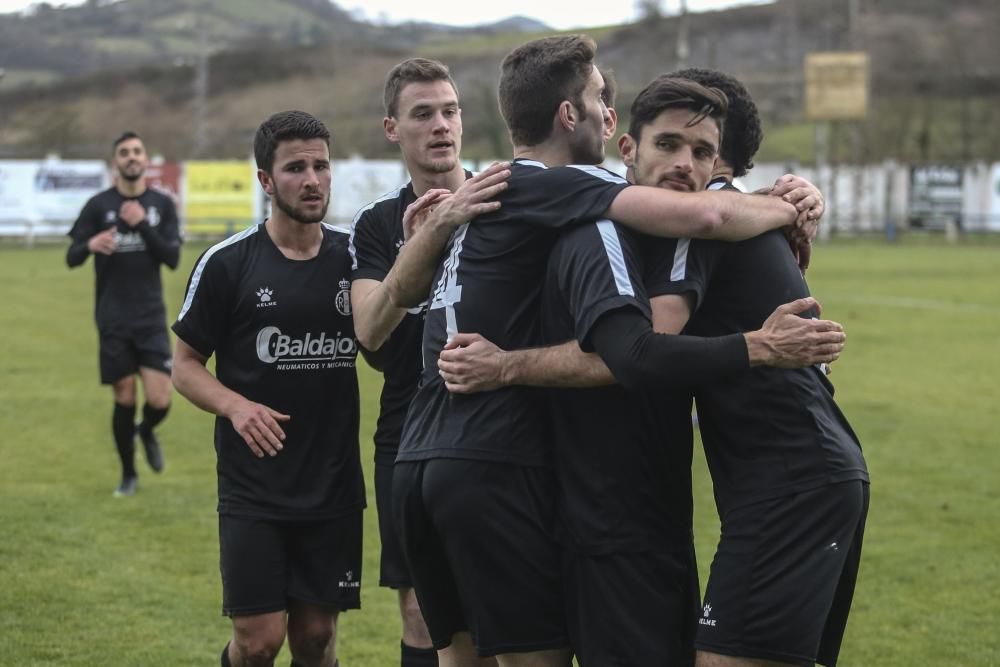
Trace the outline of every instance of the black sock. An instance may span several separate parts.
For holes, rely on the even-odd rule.
[[[221,654],[221,667],[232,667],[228,654],[230,642],[227,642]]]
[[[169,405],[163,409],[152,407],[148,402],[143,405],[143,419],[139,426],[144,432],[148,433],[160,423],[161,423],[166,416],[169,410]]]
[[[438,663],[437,651],[433,648],[419,648],[410,646],[401,641],[401,667],[437,667]]]
[[[134,462],[134,440],[135,428],[134,421],[136,409],[134,405],[128,406],[115,403],[113,412],[112,425],[114,439],[121,463],[123,478],[136,477],[136,472]]]

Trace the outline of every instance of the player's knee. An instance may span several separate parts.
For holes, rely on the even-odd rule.
[[[262,665],[272,665],[281,648],[285,638],[284,628],[280,625],[270,625],[266,627],[256,627],[252,630],[244,629],[234,625],[235,635],[233,642],[237,651],[245,665],[251,666]]]
[[[289,634],[289,643],[292,654],[299,662],[316,663],[328,652],[332,653],[335,640],[335,632],[332,624],[312,624],[293,635]]]
[[[164,394],[158,395],[149,392],[146,397],[146,402],[153,408],[159,410],[168,410],[171,404],[169,391]]]
[[[128,376],[118,380],[113,383],[112,388],[115,402],[120,405],[129,406],[135,405],[136,398],[135,391],[136,393],[135,380],[133,376]]]
[[[277,657],[281,647],[281,643],[276,643],[260,638],[253,637],[242,640],[237,640],[235,644],[243,664],[249,667],[264,666],[272,666]]]
[[[719,654],[706,651],[697,651],[695,667],[763,667],[763,663],[751,659]]]

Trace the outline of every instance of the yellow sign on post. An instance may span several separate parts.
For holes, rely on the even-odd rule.
[[[807,119],[813,121],[860,120],[865,118],[868,110],[870,61],[868,54],[863,52],[827,52],[807,54],[805,58],[805,110]]]
[[[247,161],[190,161],[185,163],[184,214],[188,228],[198,232],[202,226],[243,226],[254,219],[254,172]]]

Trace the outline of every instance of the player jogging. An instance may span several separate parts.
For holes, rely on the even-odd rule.
[[[171,352],[161,285],[160,264],[176,269],[181,243],[175,206],[170,197],[147,187],[144,174],[149,160],[142,140],[135,132],[125,132],[114,142],[112,159],[116,174],[115,185],[87,202],[69,233],[72,240],[65,259],[69,267],[79,266],[93,253],[95,272],[95,320],[98,328],[101,383],[112,387],[114,403],[112,431],[121,466],[121,480],[113,494],[118,497],[135,495],[138,477],[134,461],[134,442],[136,433],[140,436],[148,464],[157,473],[164,468],[163,454],[153,429],[164,420],[170,406]],[[135,425],[137,373],[141,380],[145,400],[140,424]]]

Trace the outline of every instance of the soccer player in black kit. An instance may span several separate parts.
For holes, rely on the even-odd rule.
[[[697,667],[836,664],[855,585],[868,506],[868,474],[857,437],[833,400],[833,387],[821,366],[798,369],[758,368],[724,382],[701,385],[695,391],[702,436],[723,529],[698,621]],[[657,271],[649,291],[674,300],[668,308],[687,320],[686,333],[704,336],[723,335],[757,326],[776,303],[810,295],[795,255],[780,230],[731,245],[692,239],[681,262],[672,261]],[[675,74],[721,90],[732,100],[721,153],[710,188],[733,189],[732,178],[747,173],[762,136],[757,110],[745,88],[737,80],[717,71],[690,69]],[[638,182],[669,169],[668,157],[638,152],[632,165]]]
[[[352,224],[350,248],[353,260],[352,300],[355,326],[362,353],[385,375],[375,436],[375,484],[381,548],[379,585],[397,589],[402,620],[401,667],[437,666],[437,658],[412,587],[412,579],[402,553],[391,513],[392,472],[404,418],[421,372],[421,347],[426,303],[410,309],[392,306],[384,282],[404,244],[412,237],[412,227],[403,227],[404,210],[418,198],[433,189],[457,190],[469,175],[459,163],[462,126],[457,88],[446,66],[434,60],[413,57],[394,66],[387,75],[384,88],[384,132],[389,141],[398,144],[411,181],[359,210]]]
[[[218,475],[220,556],[224,613],[232,618],[233,634],[221,657],[222,666],[271,665],[287,635],[294,660],[300,665],[335,667],[336,620],[340,611],[359,608],[364,490],[358,439],[359,401],[355,364],[356,350],[349,293],[351,265],[347,233],[322,222],[328,208],[331,178],[328,130],[318,119],[298,110],[271,115],[258,129],[253,142],[259,181],[273,204],[270,218],[210,248],[200,257],[191,275],[184,302],[173,328],[178,337],[173,379],[178,391],[202,409],[217,415],[215,430]],[[213,353],[217,357],[214,377],[204,365]]]
[[[79,266],[93,253],[96,279],[95,314],[99,337],[100,383],[111,385],[114,399],[112,430],[121,465],[121,481],[114,492],[115,496],[131,496],[137,491],[137,474],[134,461],[134,440],[137,432],[142,442],[147,461],[154,472],[161,472],[164,466],[161,448],[153,430],[165,418],[170,406],[171,352],[161,285],[160,264],[175,270],[178,263],[181,242],[174,203],[169,196],[146,187],[144,174],[148,159],[142,139],[133,132],[125,132],[113,143],[113,163],[117,173],[114,187],[98,194],[87,202],[69,233],[72,240],[65,259],[69,267]],[[136,373],[141,378],[145,400],[141,422],[136,426]]]
[[[424,337],[424,373],[407,417],[394,476],[393,506],[417,592],[434,645],[442,650],[459,640],[482,655],[496,655],[500,664],[564,665],[569,655],[560,582],[559,554],[551,535],[554,488],[541,394],[529,388],[513,387],[474,396],[451,396],[437,371],[437,357],[449,339],[461,331],[477,331],[507,347],[525,347],[539,343],[538,306],[547,255],[561,229],[609,217],[658,235],[688,234],[739,239],[796,221],[798,210],[774,197],[716,197],[709,193],[680,194],[631,186],[609,172],[590,166],[602,161],[606,115],[601,95],[603,82],[593,63],[595,48],[590,39],[577,36],[541,39],[514,50],[503,62],[500,89],[501,109],[511,131],[516,158],[499,210],[459,227],[435,276]],[[400,271],[398,280],[389,282],[390,297],[401,305],[419,303],[427,294],[409,290],[408,274]],[[441,664],[459,664],[467,654],[444,657]],[[439,207],[425,224],[441,214]]]
[[[554,389],[549,393],[556,475],[559,487],[557,532],[564,552],[564,576],[571,641],[580,665],[631,664],[691,665],[694,661],[694,633],[699,594],[692,539],[690,404],[660,390],[702,382],[746,367],[747,354],[751,364],[804,365],[826,357],[825,342],[810,350],[791,336],[781,339],[772,325],[748,334],[747,342],[728,340],[658,339],[652,334],[651,307],[644,290],[646,255],[660,246],[660,239],[642,238],[606,220],[567,231],[558,240],[550,256],[541,309],[544,341],[556,343],[567,339],[598,352],[623,385],[582,390]],[[684,148],[689,165],[684,180],[690,190],[702,190],[709,181],[717,154],[726,101],[717,92],[684,80],[665,81],[646,88],[632,105],[629,135],[646,139],[646,150],[665,151],[684,141],[683,132],[693,133],[697,140]],[[574,371],[571,353],[558,357],[559,347],[502,353],[477,336],[459,335],[440,356],[439,366],[450,390],[462,392],[495,388],[482,384],[484,377],[502,378],[504,382],[558,386],[603,384],[601,376],[586,365]],[[770,324],[795,325],[794,311],[808,304],[781,306]],[[644,334],[636,338],[622,323],[631,319]],[[770,347],[780,352],[768,359],[759,352]],[[750,340],[763,335],[769,342],[763,346]],[[495,369],[489,365],[502,358],[507,361]],[[482,364],[472,369],[473,354]]]

